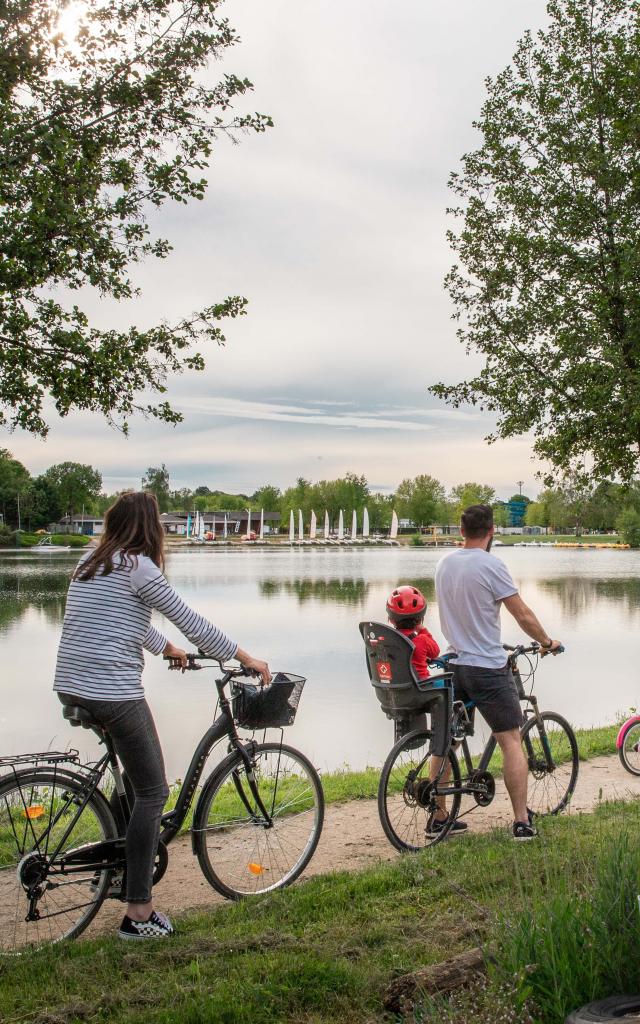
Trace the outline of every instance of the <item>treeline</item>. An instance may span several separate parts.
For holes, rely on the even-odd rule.
[[[302,509],[306,521],[313,509],[320,517],[326,510],[334,521],[341,509],[348,515],[355,509],[360,519],[366,506],[372,530],[389,528],[393,510],[419,528],[456,523],[463,509],[473,503],[492,504],[497,526],[511,526],[509,506],[496,498],[495,489],[486,483],[466,482],[447,490],[441,482],[426,473],[404,479],[392,494],[372,490],[365,476],[349,472],[343,477],[314,483],[302,477],[284,491],[268,483],[251,493],[231,493],[202,484],[194,488],[172,489],[169,469],[164,464],[146,469],[139,486],[156,494],[162,512],[212,511],[250,508],[280,513],[286,522],[291,510]],[[66,514],[80,513],[102,515],[118,495],[103,492],[101,473],[92,466],[71,461],[54,465],[35,478],[7,449],[0,449],[0,510],[8,527],[36,530],[57,522]],[[515,493],[508,501],[526,504],[525,525],[548,527],[556,532],[606,531],[617,528],[627,535],[636,531],[640,543],[640,481],[626,487],[606,480],[591,489],[570,483],[544,490],[535,498]]]

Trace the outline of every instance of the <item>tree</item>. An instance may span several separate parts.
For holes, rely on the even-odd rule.
[[[472,482],[457,485],[451,489],[451,501],[454,507],[457,519],[468,506],[475,504],[485,504],[492,505],[495,499],[495,489],[487,485],[480,484]]]
[[[458,384],[437,384],[430,390],[455,406],[469,402],[498,414],[492,440],[534,432],[534,452],[564,474],[574,470],[595,481],[615,476],[627,481],[636,473],[640,443],[640,289],[639,147],[640,93],[637,88],[640,5],[636,0],[549,0],[549,29],[521,39],[510,67],[487,83],[488,95],[476,126],[483,136],[481,148],[462,157],[462,169],[449,179],[458,204],[450,212],[464,223],[448,237],[458,260],[446,279],[462,344],[484,356],[484,368],[473,378]],[[550,486],[557,474],[549,473],[546,481]]]
[[[229,115],[232,102],[253,88],[248,80],[226,72],[217,83],[207,84],[207,69],[239,39],[219,10],[222,0],[130,0],[126,3],[84,0],[79,30],[67,35],[57,31],[57,20],[65,3],[41,0],[3,5],[0,15],[0,206],[4,223],[0,241],[0,420],[39,434],[47,433],[42,403],[49,394],[61,416],[73,409],[96,410],[126,426],[127,417],[137,409],[174,424],[182,418],[166,401],[145,405],[141,392],[164,393],[169,374],[205,367],[199,343],[224,343],[219,320],[244,314],[246,300],[234,295],[169,324],[123,330],[94,327],[78,306],[64,302],[58,289],[78,290],[87,286],[119,301],[137,294],[130,275],[133,267],[146,256],[166,257],[171,249],[166,240],[151,237],[147,212],[171,200],[182,203],[204,197],[207,168],[215,139],[245,131],[263,132],[272,120],[260,114]]]
[[[493,504],[493,517],[495,526],[505,528],[509,525],[509,518],[507,510],[504,503]]]
[[[208,496],[212,493],[207,485],[201,485],[196,487],[193,493],[195,497]]]
[[[616,522],[616,527],[624,542],[630,544],[631,548],[636,548],[640,547],[640,513],[637,509],[630,507],[626,507],[619,515]]]
[[[51,480],[43,475],[34,479],[32,490],[32,498],[31,523],[34,529],[38,529],[59,521],[64,512],[60,497],[59,490]]]
[[[43,478],[57,494],[58,505],[64,514],[71,514],[82,511],[83,507],[86,512],[92,512],[102,487],[102,478],[101,473],[89,465],[72,462],[65,462],[51,467],[43,474]]]
[[[404,479],[398,487],[395,497],[402,514],[411,520],[416,527],[433,525],[440,516],[441,508],[445,498],[445,490],[442,484],[430,475],[421,474],[412,479]]]
[[[13,457],[11,452],[6,449],[0,449],[0,503],[5,523],[17,526],[20,517],[18,513],[18,503],[21,497],[26,495],[31,490],[32,484],[31,476],[23,464]]]
[[[267,512],[279,512],[282,495],[279,488],[266,484],[259,488],[251,497],[251,504],[254,509],[263,509]]]
[[[170,502],[170,481],[169,472],[163,462],[161,467],[149,467],[143,477],[141,482],[143,490],[149,491],[155,495],[158,502],[160,512],[167,512]]]

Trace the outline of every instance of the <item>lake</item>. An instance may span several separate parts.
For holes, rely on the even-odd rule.
[[[393,726],[381,711],[368,679],[358,624],[363,619],[385,620],[385,598],[398,583],[412,583],[424,591],[428,604],[426,624],[441,643],[434,587],[435,566],[445,551],[416,548],[283,548],[195,550],[169,554],[166,575],[187,601],[255,655],[268,659],[271,668],[296,672],[308,678],[295,725],[287,731],[287,739],[309,754],[320,770],[381,764],[392,743]],[[565,642],[567,654],[541,663],[535,687],[542,709],[560,711],[576,726],[604,725],[640,703],[640,552],[555,550],[543,548],[501,548],[497,553],[507,563],[521,592],[551,635]],[[77,556],[6,551],[0,554],[0,644],[2,652],[0,755],[72,745],[91,756],[98,748],[91,733],[66,727],[51,686],[68,581]],[[194,746],[210,721],[215,700],[212,671],[182,674],[168,672],[162,660],[148,655],[144,681],[163,744],[170,781],[183,776]],[[512,618],[503,611],[503,640],[514,644],[524,639]],[[153,621],[173,642],[182,642],[175,628],[154,613]]]

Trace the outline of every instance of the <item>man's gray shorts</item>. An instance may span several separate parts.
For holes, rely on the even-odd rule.
[[[517,690],[510,667],[507,663],[503,668],[485,668],[476,666],[458,665],[454,663],[450,665],[453,671],[454,699],[466,702],[473,701],[493,732],[503,732],[521,728],[523,717]]]

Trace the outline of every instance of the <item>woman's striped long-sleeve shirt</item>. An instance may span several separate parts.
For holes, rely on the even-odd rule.
[[[168,640],[150,624],[152,609],[156,609],[174,624],[180,632],[201,650],[221,660],[234,658],[238,645],[215,626],[189,607],[167,581],[153,561],[145,555],[121,557],[116,553],[113,571],[108,575],[97,573],[90,581],[73,580],[70,584],[56,666],[54,690],[98,700],[143,699],[142,673],[144,666],[143,648],[156,656],[164,650]]]

